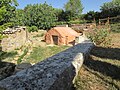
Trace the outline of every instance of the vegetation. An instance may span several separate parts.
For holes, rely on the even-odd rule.
[[[89,21],[87,22],[92,22],[94,18],[95,19],[95,21],[96,19],[98,24],[98,20],[102,18],[112,17],[116,17],[120,15],[120,0],[112,0],[111,2],[107,2],[103,4],[100,8],[101,11],[100,12],[90,11],[86,14],[84,15],[84,19],[87,20]],[[116,21],[118,22],[119,19],[120,21],[119,17],[117,20],[115,20]],[[111,22],[115,21],[114,20],[112,21]]]
[[[111,31],[116,33],[120,33],[120,23],[114,23],[116,24],[111,24]]]
[[[51,46],[47,47],[35,47],[31,53],[29,57],[28,57],[26,62],[35,63],[39,62],[51,56],[64,50],[68,48],[68,46],[56,46],[50,47]]]
[[[17,56],[17,52],[16,51],[12,51],[7,53],[7,52],[0,51],[0,61],[6,58],[15,56],[16,54]]]
[[[120,15],[120,0],[112,0],[111,2],[107,2],[102,5],[101,7],[101,11],[102,17],[105,17],[103,18],[108,17],[114,17]],[[107,14],[106,15],[106,13],[107,13]]]
[[[25,10],[25,25],[32,26],[33,26],[33,25],[38,27],[40,29],[48,29],[52,27],[53,25],[54,27],[54,23],[56,20],[56,16],[55,15],[54,8],[53,7],[49,5],[45,2],[44,4],[37,4],[31,5],[27,5],[24,10]]]
[[[82,12],[83,8],[82,3],[81,5],[81,0],[70,0],[65,4],[64,8],[65,6],[65,11],[69,13],[70,15],[69,14],[70,20],[72,19],[76,19],[77,17],[77,20],[80,16]]]
[[[14,17],[15,13],[14,13],[17,5],[18,5],[17,1],[15,0],[0,0],[0,41],[3,37],[3,36],[1,32],[9,26],[13,25],[12,24],[11,18]]]
[[[27,28],[29,32],[38,32],[38,28],[36,26],[32,26]]]
[[[20,9],[17,9],[15,12],[15,16],[11,18],[14,23],[14,26],[19,26],[17,25],[21,26],[24,26],[25,24],[25,14],[24,10]]]
[[[94,29],[96,30],[92,30],[94,31],[87,34],[88,38],[92,41],[97,45],[108,46],[109,45],[111,40],[109,36],[110,36],[110,34],[108,30],[106,29]]]
[[[14,58],[18,53],[15,51],[8,52],[0,51],[0,67],[1,69],[4,65],[3,60],[7,58]]]
[[[11,16],[12,18],[15,14],[14,12],[16,8],[16,7],[18,4],[16,0],[0,0],[0,25],[2,25],[6,23],[11,21]]]
[[[13,19],[13,20],[16,26],[17,25],[25,25],[30,27],[34,26],[35,28],[35,26],[39,29],[48,29],[55,25],[56,20],[57,20],[55,12],[55,10],[52,6],[48,5],[46,2],[43,4],[36,4],[32,5],[30,4],[26,6],[22,11],[22,9],[18,9],[16,12],[16,15]]]
[[[34,38],[39,37],[43,37],[44,35],[44,33],[40,33],[42,34],[38,34],[35,36],[32,37]]]
[[[120,39],[120,34],[116,33],[111,33],[110,36],[112,38],[111,45],[112,43],[111,47],[105,47],[100,45],[95,47],[92,50],[90,54],[90,57],[86,60],[84,62],[83,66],[80,71],[78,77],[76,78],[75,85],[76,90],[97,90],[95,89],[102,90],[119,90],[120,88],[120,60],[119,62],[120,58],[119,53],[120,53],[119,46],[120,48],[119,37]]]
[[[18,57],[17,64],[19,64],[24,60],[22,60],[24,57],[28,52],[28,48],[26,48],[21,56],[19,58]]]
[[[100,16],[100,12],[90,11],[88,12],[86,12],[88,13],[84,15],[84,19],[87,20],[89,21],[87,22],[91,22],[90,23],[94,21],[95,20],[97,20],[97,24],[98,22],[98,21],[101,17]]]

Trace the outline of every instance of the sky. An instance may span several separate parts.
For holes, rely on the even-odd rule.
[[[67,0],[17,0],[19,4],[20,5],[16,8],[22,9],[28,4],[44,3],[45,1],[50,5],[51,5],[55,8],[59,8],[63,9],[65,4],[69,1]],[[103,3],[113,1],[111,0],[81,0],[82,3],[84,8],[83,11],[83,13],[87,13],[89,11],[94,11],[92,10],[96,11],[100,11],[100,6],[104,5],[103,4]]]

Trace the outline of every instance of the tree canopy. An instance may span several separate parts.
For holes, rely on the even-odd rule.
[[[81,0],[70,0],[65,4],[64,8],[65,6],[65,11],[69,12],[70,14],[71,12],[71,17],[73,18],[77,18],[81,15],[83,8],[82,3],[81,5]]]
[[[6,28],[8,27],[6,26],[11,26],[11,22],[10,24],[11,20],[11,18],[15,16],[15,13],[16,7],[18,4],[16,0],[0,0],[0,40],[1,40],[3,36],[2,36],[1,32]]]
[[[10,18],[14,16],[15,15],[15,11],[16,7],[18,4],[16,0],[0,0],[0,25],[3,25],[5,23],[10,22]]]
[[[104,3],[101,7],[100,11],[101,10],[102,17],[111,17],[120,15],[120,0],[113,0],[110,2]]]
[[[84,15],[84,19],[90,21],[88,22],[92,22],[94,20],[99,20],[101,18],[100,15],[101,13],[100,12],[90,11],[88,12],[86,12],[88,13]]]
[[[48,5],[46,2],[43,4],[36,4],[32,5],[30,4],[26,6],[23,10],[17,10],[15,19],[13,20],[19,25],[24,25],[32,27],[30,26],[36,26],[40,29],[48,29],[52,27],[56,21],[57,20],[55,10],[52,6]]]

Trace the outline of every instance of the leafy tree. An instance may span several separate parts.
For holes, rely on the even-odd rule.
[[[51,6],[49,6],[46,2],[43,4],[37,4],[31,5],[27,5],[24,10],[25,14],[25,25],[31,26],[33,26],[31,25],[36,26],[40,29],[48,29],[52,27],[53,25],[54,27],[54,24],[57,20],[55,12],[55,9]]]
[[[58,22],[59,21],[64,21],[64,10],[63,9],[59,9],[55,8],[55,14]]]
[[[81,3],[81,0],[70,0],[65,4],[64,8],[65,6],[65,11],[69,12],[70,14],[71,12],[70,17],[72,17],[73,19],[76,18],[80,17],[80,16],[82,12],[83,8],[83,7]]]
[[[15,15],[15,11],[16,7],[18,4],[16,0],[0,0],[0,41],[3,37],[3,35],[1,33],[3,30],[7,28],[7,27],[13,25],[9,22],[11,22],[11,18]]]
[[[11,19],[12,22],[14,22],[14,26],[21,25],[19,26],[24,26],[25,24],[25,15],[24,10],[20,9],[17,9],[15,12],[15,16],[12,18]]]
[[[0,25],[3,25],[5,23],[10,22],[10,18],[14,16],[15,15],[15,11],[16,7],[14,7],[18,5],[18,4],[16,0],[0,0]]]
[[[100,18],[100,12],[90,11],[88,12],[86,12],[88,13],[84,15],[84,19],[90,21],[88,22],[92,22],[94,19],[98,21]]]
[[[101,9],[101,12],[103,18],[107,17],[111,17],[120,15],[120,0],[113,0],[110,2],[104,3],[101,7],[100,11]]]
[[[56,9],[55,14],[56,12],[57,21],[59,22],[60,21],[69,22],[71,20],[73,15],[72,12],[68,11],[65,11],[61,9]]]

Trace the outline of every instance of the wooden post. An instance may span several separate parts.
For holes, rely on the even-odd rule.
[[[108,26],[108,30],[110,33],[110,20],[109,16],[107,20]]]
[[[95,26],[96,29],[96,22],[95,17],[93,21],[93,22]]]
[[[108,16],[107,23],[109,24],[110,23],[109,18]]]
[[[68,36],[66,36],[66,45],[68,45]]]
[[[99,26],[101,23],[99,18],[99,20]]]

